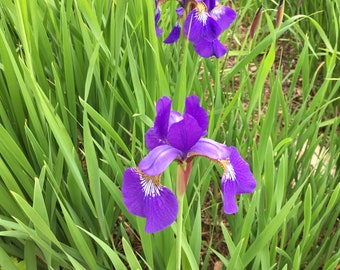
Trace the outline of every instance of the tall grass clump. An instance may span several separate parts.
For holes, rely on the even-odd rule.
[[[274,28],[278,3],[271,1],[224,1],[239,13],[229,31],[220,36],[230,50],[223,58],[200,58],[185,39],[173,45],[163,44],[162,38],[156,38],[154,20],[155,10],[154,1],[44,1],[40,0],[0,1],[0,269],[174,269],[176,253],[176,222],[161,232],[150,234],[144,232],[145,220],[128,212],[121,193],[122,177],[125,168],[136,166],[146,153],[145,132],[153,125],[156,100],[165,95],[173,98],[173,108],[183,112],[185,96],[196,94],[209,114],[208,137],[222,143],[237,146],[243,158],[248,162],[257,182],[256,192],[238,198],[239,212],[233,215],[223,214],[220,190],[220,171],[212,170],[211,162],[202,158],[193,166],[183,203],[183,229],[180,249],[182,269],[296,269],[334,269],[340,264],[339,239],[340,190],[339,41],[339,3],[335,0],[285,1],[283,21],[279,28]],[[173,10],[174,2],[169,0],[160,24],[165,32],[169,32],[177,16],[166,10]],[[249,37],[250,24],[260,4],[263,8],[259,26],[253,38]],[[172,165],[163,175],[163,184],[174,190],[176,167]]]

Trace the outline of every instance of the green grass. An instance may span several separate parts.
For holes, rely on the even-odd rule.
[[[339,3],[334,0],[316,1],[301,1],[301,7],[294,1],[286,1],[284,19],[280,29],[274,29],[277,3],[270,1],[238,1],[233,4],[239,16],[224,37],[229,48],[229,54],[223,59],[200,59],[187,41],[167,46],[154,33],[154,1],[44,1],[40,0],[18,1],[0,0],[0,255],[0,269],[121,269],[125,267],[149,269],[173,269],[175,264],[175,223],[164,231],[151,235],[144,233],[145,221],[129,213],[124,205],[121,193],[122,174],[126,167],[136,165],[147,152],[143,134],[153,124],[156,100],[164,95],[171,96],[175,109],[183,110],[185,97],[190,94],[198,95],[204,108],[209,111],[209,138],[237,146],[241,154],[249,163],[257,181],[256,192],[238,197],[239,213],[227,216],[221,209],[220,178],[210,162],[202,159],[194,164],[184,203],[184,225],[182,249],[182,269],[210,269],[218,260],[228,269],[334,269],[339,265],[340,165],[339,113],[340,93]],[[248,37],[251,21],[260,3],[264,8],[259,30],[251,41]],[[176,169],[172,164],[163,177],[163,184],[174,189]],[[171,29],[172,15],[164,13],[162,25],[166,33]]]

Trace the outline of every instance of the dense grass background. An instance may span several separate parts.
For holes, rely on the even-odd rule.
[[[226,216],[221,209],[220,178],[210,163],[203,159],[195,163],[187,191],[184,210],[183,269],[210,269],[217,264],[229,269],[334,269],[339,265],[340,161],[339,117],[340,91],[339,2],[335,0],[286,1],[284,19],[280,29],[274,29],[277,3],[273,1],[228,1],[238,13],[238,18],[229,31],[222,36],[229,48],[229,54],[221,59],[201,59],[194,52],[191,45],[184,41],[171,46],[163,44],[154,31],[154,1],[104,1],[0,0],[0,265],[1,269],[121,269],[173,269],[175,252],[175,225],[155,235],[144,234],[144,220],[128,213],[123,203],[121,192],[122,173],[126,167],[136,165],[146,152],[144,133],[153,123],[156,99],[166,94],[174,100],[174,109],[183,110],[185,96],[197,94],[210,115],[209,137],[229,145],[236,145],[251,167],[258,184],[255,194],[239,197],[239,213]],[[260,26],[253,39],[249,39],[249,27],[260,3],[264,6]],[[161,25],[167,34],[176,15],[164,9]],[[163,178],[163,184],[173,188],[176,168],[172,165]]]

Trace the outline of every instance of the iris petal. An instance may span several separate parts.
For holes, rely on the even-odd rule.
[[[172,191],[166,187],[162,186],[159,195],[153,196],[155,197],[150,196],[145,198],[145,205],[146,223],[145,232],[150,233],[154,233],[164,229],[170,225],[174,222],[177,216],[178,208],[178,203],[176,197]]]
[[[206,6],[208,11],[212,10],[215,6],[216,4],[216,0],[206,0],[202,1],[204,2]]]
[[[146,217],[146,213],[145,213],[143,205],[144,195],[143,189],[141,183],[140,176],[134,168],[129,168],[127,169],[126,169],[123,176],[122,193],[124,201],[125,204],[127,208],[132,214],[137,215],[142,217]]]
[[[220,5],[217,5],[211,12],[210,14],[216,21],[219,25],[221,27],[222,31],[226,30],[235,19],[237,14],[236,13],[232,8]]]
[[[208,126],[208,116],[205,110],[205,109],[200,106],[200,101],[198,97],[196,96],[190,96],[186,98],[185,113],[187,113],[194,117],[201,128],[202,128],[203,132],[202,136],[205,136],[207,132],[206,131],[206,130]]]
[[[151,176],[155,176],[161,174],[168,167],[170,163],[178,157],[181,153],[181,151],[169,145],[161,145],[151,150],[148,155],[143,158],[137,167],[141,170],[146,174]]]
[[[180,8],[176,8],[176,13],[178,17],[179,18],[183,15],[185,11],[183,7],[178,7]]]
[[[203,57],[207,58],[213,56],[217,56],[215,57],[219,58],[226,54],[227,50],[227,48],[217,39],[210,41],[202,39],[203,40],[197,41],[199,42],[194,43],[194,48],[197,53],[198,54]]]
[[[233,146],[229,147],[228,146],[230,164],[231,164],[234,170],[236,178],[237,186],[236,190],[236,194],[251,193],[253,192],[256,187],[256,181],[251,171],[247,162],[243,160],[235,146],[234,148]]]
[[[224,163],[224,169],[225,171],[222,177],[222,189],[224,200],[224,210],[227,214],[231,214],[237,212],[237,207],[235,199],[235,194],[252,193],[256,187],[256,181],[253,175],[250,170],[248,163],[244,161],[235,147],[231,146],[232,147],[228,147],[228,156]]]
[[[228,49],[217,39],[216,39],[212,41],[213,43],[213,54],[218,58],[222,57],[223,56],[227,53]]]
[[[160,145],[165,144],[166,139],[168,130],[170,113],[171,109],[171,103],[172,103],[171,99],[165,96],[164,96],[157,101],[156,108],[156,116],[154,124],[154,126],[149,129],[146,133],[146,144],[149,150],[151,150],[156,147]]]
[[[171,125],[180,121],[183,119],[183,115],[180,113],[176,111],[172,110],[170,113],[169,123],[169,127],[171,127]]]
[[[215,39],[220,35],[222,31],[220,27],[216,21],[206,12],[198,12],[194,8],[188,15],[184,23],[184,31],[189,40],[194,43],[202,39],[210,40],[210,41]]]
[[[169,130],[168,137],[168,143],[172,146],[181,151],[185,154],[195,145],[200,138],[202,134],[202,129],[197,122],[195,118],[188,114],[185,114],[182,120],[176,123],[172,124]]]
[[[160,12],[161,12],[159,7],[157,7],[156,12],[154,19],[156,34],[158,36],[162,34],[163,32],[163,30],[158,27],[158,23],[160,19]]]
[[[176,42],[177,42],[178,38],[179,39],[181,31],[181,26],[178,24],[176,24],[171,31],[168,36],[164,41],[164,43],[169,44]]]
[[[170,113],[171,109],[172,100],[168,97],[164,96],[158,100],[156,106],[156,116],[154,124],[155,131],[157,132],[162,139],[166,138],[168,130],[169,120]]]
[[[191,148],[190,153],[190,155],[197,155],[204,156],[210,159],[215,160],[224,160],[227,158],[228,154],[228,148],[226,145],[222,144],[210,139],[206,138],[202,138]]]
[[[148,233],[154,233],[164,229],[173,223],[176,218],[178,210],[178,203],[175,194],[168,188],[159,184],[154,184],[151,177],[148,179],[143,179],[146,175],[133,168],[128,168],[124,173],[122,191],[124,202],[127,208],[132,214],[146,218],[146,224],[145,231]]]
[[[164,144],[164,143],[160,137],[159,134],[156,133],[154,127],[151,127],[146,133],[145,137],[146,145],[149,150],[151,150],[156,147],[160,145]]]
[[[223,176],[222,181],[222,186],[221,184],[223,196],[224,212],[227,214],[232,214],[237,212],[239,210],[238,209],[235,198],[237,187],[237,182],[230,179],[225,179]]]

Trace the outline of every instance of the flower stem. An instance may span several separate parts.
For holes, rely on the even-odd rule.
[[[184,198],[183,194],[182,194],[178,196],[178,202],[179,206],[177,220],[177,226],[176,245],[176,270],[180,270],[181,268],[181,261],[182,243],[182,238],[183,220],[183,202]]]
[[[192,161],[191,161],[180,164],[177,169],[177,181],[176,185],[178,204],[177,226],[176,245],[176,270],[180,270],[181,268],[181,260],[182,246],[183,224],[183,204],[185,192],[189,178],[192,166]]]

